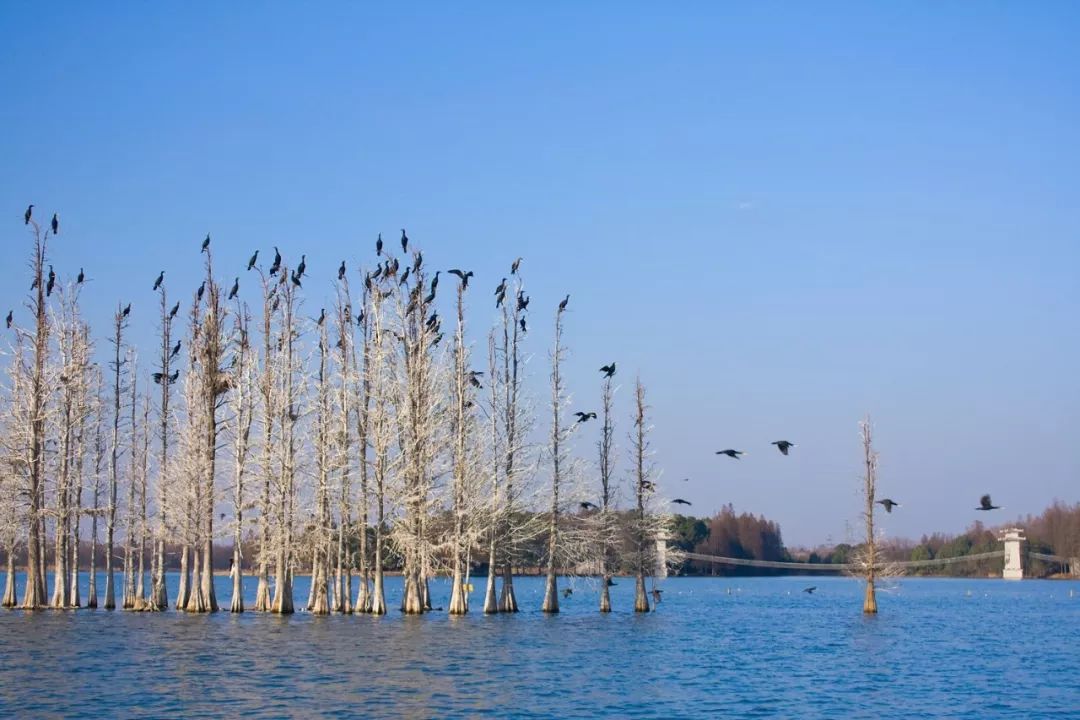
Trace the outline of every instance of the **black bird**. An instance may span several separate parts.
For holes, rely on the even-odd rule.
[[[30,287],[31,290],[38,288],[39,284],[39,279],[36,275]]]
[[[201,252],[207,252],[210,244],[210,234],[208,233],[201,246]]]
[[[156,384],[160,384],[164,376],[164,374],[160,372],[155,372],[151,374],[153,380]]]
[[[593,510],[598,509],[598,506],[588,501],[583,501],[579,503],[581,509],[586,511],[591,509]]]
[[[77,276],[76,281],[77,284],[81,284],[85,281],[85,276],[83,268],[81,268]]]
[[[526,310],[531,299],[525,295],[520,291],[518,295],[517,309],[520,311]]]
[[[462,288],[467,290],[468,283],[468,279],[475,274],[471,271],[464,272],[459,269],[452,269],[448,270],[449,274],[453,274],[459,277],[462,283]]]
[[[275,257],[273,262],[269,270],[269,276],[275,276],[280,269],[282,259],[278,248],[274,245],[275,253]]]
[[[523,316],[520,320],[520,326],[521,330],[523,333],[527,332],[526,320]]]
[[[383,271],[383,267],[381,264],[377,266],[377,268],[371,275],[372,279],[377,279],[381,277]]]
[[[24,225],[28,225],[29,222],[32,216],[32,210],[34,206],[32,203],[27,208],[24,214]]]
[[[435,298],[436,297],[434,292],[432,292],[424,298],[424,303],[425,305],[434,302]]]
[[[441,333],[437,335],[433,341],[433,345],[438,345],[441,341],[443,337]]]
[[[518,271],[523,258],[519,257],[512,263],[511,271],[512,275],[517,274]]]
[[[610,576],[607,580],[606,584],[608,587],[612,587],[617,585]]]
[[[505,293],[501,293],[496,295],[496,308],[500,308],[505,298]]]
[[[174,346],[171,351],[170,358],[175,357],[179,353],[181,348],[182,342],[181,340],[177,340],[176,344]]]
[[[399,285],[404,284],[407,280],[409,276],[411,268],[410,267],[406,267],[399,280]]]
[[[46,288],[46,295],[50,296],[55,284],[55,273],[51,264],[48,276]]]
[[[58,216],[55,212],[51,221],[51,226],[52,232],[54,236],[58,234],[59,227]]]
[[[422,252],[417,252],[414,259],[413,268],[413,272],[416,273],[419,271],[422,264],[423,259]]]
[[[178,312],[180,305],[179,300],[173,307],[170,311],[169,316],[170,319],[174,318]]]
[[[692,503],[686,500],[679,498],[677,498],[672,501],[674,504],[678,504],[690,506],[692,505]]]
[[[291,275],[291,279],[294,285],[298,287],[302,288],[302,283],[301,285],[300,277],[295,270]]]
[[[381,256],[382,251],[383,247],[383,241],[381,237],[381,232],[377,238],[376,244],[377,256]]]
[[[7,329],[11,329],[13,322],[13,312],[14,311],[10,310],[6,317],[6,325]]]
[[[588,412],[588,413],[579,411],[573,414],[578,418],[578,422],[581,423],[585,422],[591,419],[597,419],[597,413],[593,412]]]
[[[877,504],[882,504],[885,509],[887,513],[891,513],[892,508],[901,506],[900,504],[888,498],[886,498],[878,501],[877,500]]]
[[[280,302],[280,297],[275,295],[271,308],[271,312],[276,312],[279,306]]]
[[[655,604],[659,604],[662,600],[662,592],[664,591],[658,588],[652,588],[651,593]]]
[[[565,588],[563,592],[563,596],[565,600],[566,599],[572,596],[573,592],[572,588]]]
[[[741,454],[742,456],[746,452],[732,449],[727,449],[715,452],[718,455],[726,455],[734,459],[740,459]]]
[[[496,295],[505,294],[506,288],[506,279],[505,276],[495,290],[494,294]]]
[[[652,492],[655,490],[655,486],[653,482],[646,480],[641,480],[641,486],[645,491]]]
[[[203,281],[199,287],[197,291],[197,302],[201,301],[205,291],[205,281]]]
[[[987,511],[996,509],[1000,509],[1000,506],[994,506],[991,501],[991,497],[988,493],[980,497],[980,507],[976,508],[976,510]]]
[[[238,293],[239,287],[238,278],[237,276],[228,296],[228,300],[234,299]]]
[[[157,277],[154,283],[152,290],[156,292],[161,285],[163,281],[164,275],[164,271],[162,270]]]
[[[320,315],[317,321],[317,326],[322,326],[325,320],[325,308],[321,308]]]
[[[437,311],[433,312],[426,322],[426,326],[430,328],[435,325],[438,320],[438,315]]]
[[[365,317],[365,313],[363,309],[362,308],[359,314],[358,314],[356,319],[357,321],[357,325],[362,325],[364,321]]]
[[[440,271],[436,271],[436,273],[431,282],[430,290],[432,294],[434,294],[438,285]]]
[[[297,267],[295,272],[297,277],[301,278],[305,275],[306,269],[306,255],[302,255],[301,261]]]
[[[558,310],[561,314],[567,307],[570,295],[568,294],[564,299],[564,300],[559,303]]]
[[[789,454],[789,449],[796,446],[795,444],[785,440],[775,441],[771,443],[777,447],[781,453],[785,456]]]
[[[122,310],[122,317],[128,317],[130,313],[131,308],[131,304],[129,302],[126,307]]]
[[[180,372],[179,369],[178,369],[168,376],[170,384],[177,381]]]
[[[477,374],[471,374],[469,380],[470,384],[472,384],[475,388],[479,389],[483,388],[482,384],[476,375]]]
[[[407,249],[409,240],[406,234],[405,228],[401,230],[401,238],[400,240],[403,253],[407,252]]]
[[[603,373],[605,378],[611,378],[615,374],[616,370],[616,363],[613,362],[609,365],[602,366],[599,371]]]
[[[811,594],[816,590],[816,586],[809,586],[802,591],[806,593]]]
[[[338,271],[338,279],[339,281],[344,279],[346,272],[346,264],[344,260],[340,264]]]
[[[257,261],[259,251],[258,248],[250,258],[247,267],[247,271],[249,271],[253,268]]]

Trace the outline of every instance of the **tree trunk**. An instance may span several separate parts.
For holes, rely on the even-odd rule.
[[[191,585],[191,570],[189,559],[191,552],[186,541],[182,546],[180,552],[180,573],[176,604],[176,609],[182,611],[186,609],[189,597]]]

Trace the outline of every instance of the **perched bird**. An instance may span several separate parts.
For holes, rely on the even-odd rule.
[[[572,596],[573,592],[572,588],[568,588],[564,589],[563,594],[564,599],[568,598]]]
[[[317,321],[317,326],[322,326],[325,320],[325,308],[321,308],[320,315]]]
[[[381,256],[382,251],[383,247],[383,241],[381,237],[381,233],[379,233],[377,237],[376,246],[377,256]]]
[[[208,233],[201,246],[201,252],[207,252],[210,244],[210,234]]]
[[[1000,506],[994,506],[991,501],[991,497],[988,493],[980,497],[980,507],[974,509],[982,511],[987,511],[996,509],[1000,509]]]
[[[517,309],[520,311],[527,310],[528,305],[531,299],[525,295],[520,291],[518,295],[517,305]]]
[[[302,288],[302,283],[301,285],[300,277],[296,271],[291,272],[291,280],[295,286]]]
[[[305,275],[306,269],[306,255],[302,254],[301,261],[297,267],[295,271],[297,277],[301,278]]]
[[[432,313],[432,315],[427,319],[426,324],[427,327],[433,327],[438,321],[438,311]]]
[[[430,291],[433,295],[434,294],[438,285],[440,271],[436,271],[436,273],[431,282]]]
[[[523,333],[527,332],[526,318],[522,317],[519,322],[521,330]]]
[[[247,271],[250,271],[255,265],[257,261],[259,251],[258,248],[250,258],[247,267]]]
[[[434,302],[436,296],[434,291],[427,295],[424,299],[424,304],[426,305]]]
[[[27,208],[24,214],[24,225],[28,225],[29,222],[32,216],[32,210],[34,206],[32,203]]]
[[[409,240],[406,234],[405,229],[401,229],[401,238],[400,240],[403,253],[407,252],[407,249]]]
[[[76,281],[77,284],[82,284],[85,280],[85,276],[83,268],[80,267],[80,270],[77,276]]]
[[[160,372],[155,372],[151,374],[153,380],[156,384],[160,384],[164,376],[164,374]]]
[[[362,325],[364,321],[365,317],[365,313],[363,309],[362,308],[359,314],[358,314],[356,319],[357,323],[357,325]]]
[[[812,594],[816,589],[816,586],[810,586],[806,588],[802,591],[808,594]]]
[[[129,302],[124,309],[122,311],[122,317],[128,317],[130,313],[131,308],[131,304]]]
[[[205,281],[203,281],[197,290],[197,302],[201,301],[205,291]]]
[[[157,291],[161,285],[163,281],[164,275],[164,271],[162,270],[157,277],[153,285],[152,291]]]
[[[559,303],[558,310],[561,314],[567,307],[570,295],[568,293],[562,302]]]
[[[692,505],[692,503],[686,500],[679,498],[677,498],[672,501],[674,504],[678,504],[690,506]]]
[[[11,329],[13,322],[13,312],[14,311],[10,310],[6,317],[6,325],[7,329]]]
[[[581,509],[586,511],[592,509],[592,510],[599,509],[597,505],[588,501],[583,501],[579,503]]]
[[[795,447],[795,444],[785,440],[775,441],[771,443],[776,446],[783,455],[788,455],[790,447]]]
[[[237,276],[228,296],[229,300],[233,299],[237,296],[239,288],[238,278]]]
[[[52,265],[50,265],[46,288],[46,295],[50,296],[55,284],[55,280],[56,276]]]
[[[495,290],[494,294],[496,295],[505,294],[506,288],[506,279],[505,276]]]
[[[746,452],[732,449],[724,449],[726,450],[717,451],[716,454],[719,455],[726,455],[732,458],[736,459],[740,459],[741,454],[742,456]]]
[[[179,353],[181,349],[182,342],[181,340],[177,340],[170,354],[170,358],[174,357]]]
[[[505,293],[499,293],[496,297],[496,308],[500,308],[505,299]]]
[[[418,273],[422,263],[423,257],[421,252],[417,252],[414,258],[414,262],[412,268],[414,273]]]
[[[519,257],[512,263],[511,271],[512,275],[516,275],[518,271],[523,258]]]
[[[888,498],[886,498],[881,500],[877,501],[877,504],[882,504],[885,509],[887,513],[891,513],[892,507],[899,507],[900,504]]]
[[[482,375],[482,373],[478,373],[474,372],[470,373],[469,381],[471,385],[478,389],[483,389],[482,383],[478,380],[478,375]]]
[[[615,374],[616,370],[616,365],[614,362],[609,365],[602,366],[599,371],[603,373],[605,378],[611,378]]]
[[[179,369],[178,369],[168,376],[170,384],[177,381],[180,372]]]
[[[475,274],[471,271],[464,272],[459,269],[452,269],[448,271],[448,272],[457,276],[460,278],[462,285],[462,289],[467,289],[468,285],[468,279]]]
[[[607,580],[606,584],[608,587],[612,587],[617,585],[610,576]]]
[[[399,285],[404,284],[407,280],[409,276],[411,268],[410,267],[406,267],[399,280]]]
[[[582,412],[580,411],[573,414],[578,418],[579,423],[587,422],[588,420],[597,418],[597,413],[593,412]]]
[[[343,280],[346,274],[346,264],[344,260],[340,264],[338,271],[338,281]]]
[[[170,311],[169,316],[170,319],[174,318],[177,314],[180,307],[179,300],[172,308]]]
[[[58,216],[55,212],[51,221],[51,229],[54,236],[58,234],[59,227]]]
[[[276,275],[280,270],[282,259],[278,247],[274,245],[275,253],[275,257],[273,262],[269,270],[269,275],[272,276]]]

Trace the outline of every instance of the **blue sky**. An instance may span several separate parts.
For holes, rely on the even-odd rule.
[[[134,302],[133,339],[146,348],[155,331],[150,286],[161,268],[174,297],[197,286],[200,238],[213,234],[219,267],[254,298],[242,266],[255,248],[308,254],[309,272],[327,281],[307,284],[311,313],[327,301],[338,261],[369,262],[376,232],[394,240],[403,226],[434,266],[472,268],[477,274],[472,323],[479,336],[488,325],[490,291],[520,254],[533,303],[529,344],[537,395],[542,398],[554,306],[569,291],[567,372],[577,407],[597,408],[600,365],[617,360],[626,432],[633,375],[640,371],[653,405],[654,441],[668,495],[689,498],[700,515],[728,502],[779,521],[790,544],[843,540],[857,513],[858,419],[873,414],[881,457],[881,491],[904,504],[884,521],[890,536],[961,530],[974,519],[977,495],[992,491],[1005,519],[1078,497],[1080,245],[1080,9],[1070,3],[828,3],[662,4],[556,3],[415,3],[408,8],[345,3],[311,9],[276,3],[3,4],[0,8],[0,195],[4,304],[18,308],[28,276],[22,210],[34,201],[43,217],[58,209],[63,225],[52,254],[60,274],[88,273],[87,309],[102,339],[116,302]],[[596,428],[587,428],[576,440],[578,453],[592,457]],[[799,444],[787,459],[768,445],[782,437]],[[738,462],[712,454],[725,446],[751,451]]]

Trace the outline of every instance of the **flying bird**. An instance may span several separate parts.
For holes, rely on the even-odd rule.
[[[201,252],[207,252],[210,244],[210,234],[208,233],[201,246]]]
[[[615,374],[616,370],[616,363],[613,362],[609,365],[602,366],[599,371],[603,373],[605,378],[611,378]]]
[[[875,504],[882,504],[885,509],[887,513],[891,513],[893,507],[898,507],[902,505],[888,498],[880,500]]]
[[[77,276],[76,281],[77,284],[82,284],[85,279],[84,269],[80,267],[80,270]]]
[[[255,265],[257,261],[259,251],[258,248],[250,258],[247,267],[247,271],[250,271]]]
[[[812,594],[816,589],[816,586],[810,586],[806,588],[802,591],[808,594]]]
[[[679,498],[677,498],[672,501],[674,504],[678,504],[690,506],[692,505],[692,503],[686,500]]]
[[[559,303],[558,310],[561,314],[567,307],[570,295],[568,293],[562,302]]]
[[[597,419],[597,413],[593,412],[582,412],[580,411],[573,414],[578,418],[578,423],[586,422],[591,419]]]
[[[32,203],[27,208],[24,214],[24,225],[28,225],[29,222],[32,216],[32,210],[34,206]]]
[[[991,501],[991,497],[988,493],[980,497],[980,507],[974,509],[981,511],[987,511],[996,509],[1000,509],[1000,506],[994,506]]]
[[[383,247],[383,241],[381,237],[381,233],[377,236],[376,246],[377,256],[381,256],[382,251]]]
[[[741,454],[742,456],[746,452],[732,449],[724,449],[726,450],[717,451],[716,454],[719,455],[726,455],[734,459],[740,459]]]
[[[152,291],[157,291],[161,285],[163,281],[164,277],[164,271],[162,270],[157,277],[153,285]]]
[[[592,510],[599,509],[597,505],[588,501],[583,501],[579,503],[581,509],[586,511],[592,509]]]
[[[400,240],[403,253],[407,252],[407,248],[409,240],[406,234],[405,229],[402,229],[401,232],[401,240]]]
[[[55,212],[51,221],[51,229],[54,236],[58,234],[59,227],[58,216]]]
[[[152,378],[155,384],[160,384],[165,374],[158,372],[152,373]]]
[[[519,269],[523,258],[519,256],[512,264],[511,271],[512,275],[516,275]]]
[[[237,296],[239,288],[238,278],[237,276],[228,296],[229,300],[233,299]]]
[[[344,260],[340,264],[338,271],[338,281],[343,280],[346,274],[346,264]]]
[[[795,444],[785,440],[781,440],[779,441],[775,441],[771,443],[777,447],[781,453],[785,456],[789,454],[789,449],[796,446]]]

